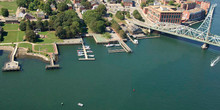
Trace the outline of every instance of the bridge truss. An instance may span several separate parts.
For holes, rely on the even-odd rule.
[[[165,22],[160,22],[152,24],[148,24],[135,20],[132,21],[134,24],[139,26],[155,30],[177,36],[183,37],[194,40],[202,42],[209,44],[215,45],[220,47],[220,36],[210,34],[210,30],[212,22],[213,13],[215,8],[217,5],[218,4],[213,4],[210,9],[209,12],[206,17],[202,24],[196,29],[186,26],[178,24],[171,23]]]

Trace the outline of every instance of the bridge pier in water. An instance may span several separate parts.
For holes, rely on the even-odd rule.
[[[207,49],[209,45],[206,43],[204,43],[201,47],[203,50]]]

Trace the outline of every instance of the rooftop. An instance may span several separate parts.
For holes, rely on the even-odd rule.
[[[178,10],[173,6],[167,6],[161,5],[163,6],[149,6],[149,8],[152,8],[160,12],[182,12]]]

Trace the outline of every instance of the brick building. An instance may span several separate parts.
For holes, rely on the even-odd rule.
[[[196,6],[196,2],[183,2],[185,3],[181,3],[181,8],[187,10],[194,9]]]
[[[149,6],[144,8],[144,13],[147,14],[148,19],[151,20],[151,21],[156,23],[157,22],[167,22],[181,24],[182,14],[182,12],[175,9],[177,8],[170,6]]]
[[[210,7],[210,2],[206,2],[202,1],[200,6],[202,6],[200,7],[206,11],[206,15]]]
[[[72,0],[74,4],[79,3],[80,3],[80,0]]]
[[[188,0],[176,0],[176,3],[180,3],[178,4],[186,2]]]
[[[191,21],[201,20],[205,18],[205,10],[201,8],[194,8],[196,9],[187,10],[183,11],[182,19],[184,21],[182,22]]]
[[[122,0],[122,2],[125,8],[126,7],[132,7],[133,5],[133,1],[131,0]]]

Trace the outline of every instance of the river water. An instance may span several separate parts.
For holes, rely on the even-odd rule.
[[[102,45],[97,45],[92,38],[86,38],[85,41],[93,50],[97,61],[78,61],[76,50],[81,46],[59,46],[60,55],[59,56],[59,63],[62,68],[58,70],[54,70],[46,71],[45,68],[46,63],[35,59],[18,59],[23,69],[21,72],[0,72],[0,110],[220,110],[220,63],[210,68],[210,61],[220,55],[220,51],[209,49],[205,51],[201,49],[199,45],[171,38],[163,35],[161,38],[140,40],[138,45],[136,46],[128,42],[128,44],[134,52],[130,54],[125,53],[109,54],[107,53],[107,49]],[[220,35],[218,27],[220,24],[220,7],[217,7],[215,13],[211,32]],[[3,67],[4,63],[8,61],[8,52],[0,52],[0,67]],[[76,106],[79,102],[83,103],[84,107]],[[61,106],[60,102],[64,102],[64,106]]]

